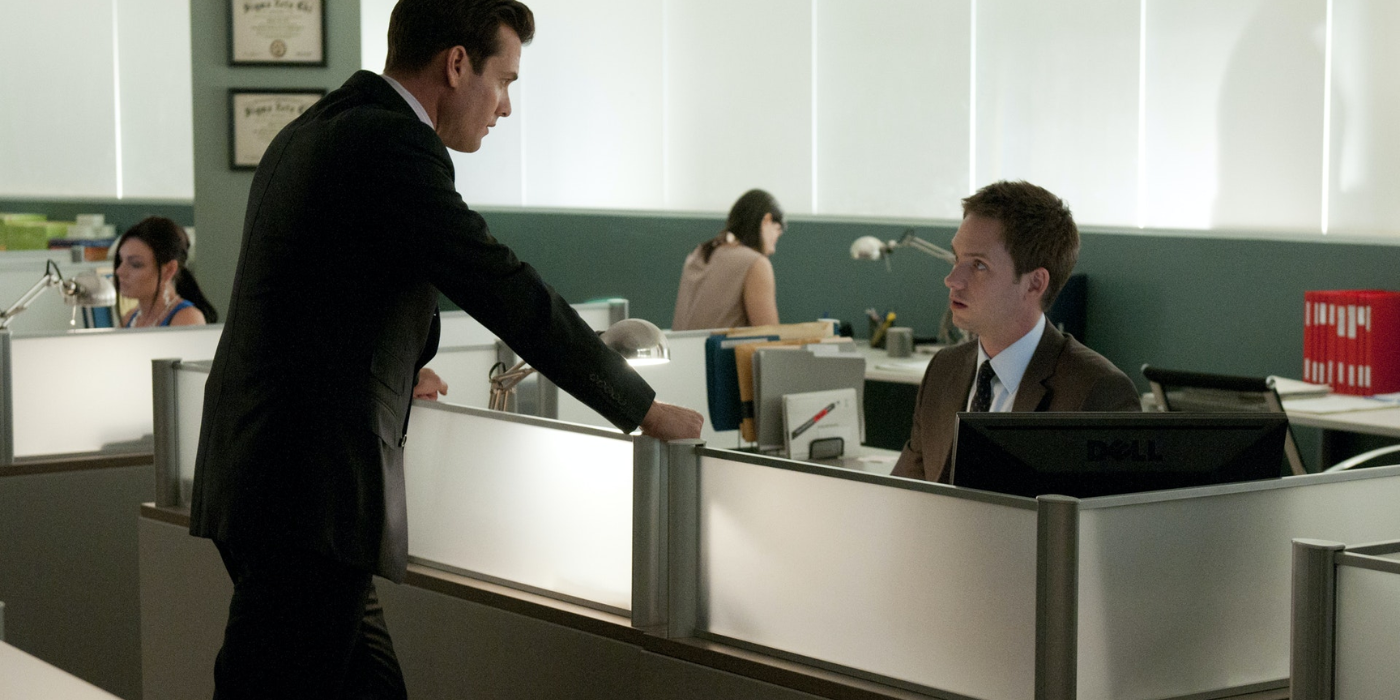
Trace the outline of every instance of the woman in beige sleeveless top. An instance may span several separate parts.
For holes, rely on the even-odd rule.
[[[782,210],[773,195],[759,189],[753,189],[741,196],[730,210],[725,229],[718,236],[701,244],[688,255],[682,271],[672,326],[673,331],[778,324],[775,278],[769,257],[775,250],[777,240],[785,230]]]

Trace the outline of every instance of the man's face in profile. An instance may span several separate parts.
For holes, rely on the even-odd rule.
[[[480,75],[473,71],[469,61],[464,58],[458,71],[459,79],[441,109],[437,131],[444,144],[451,149],[463,152],[475,152],[480,148],[482,140],[499,118],[509,116],[511,109],[508,91],[510,84],[518,78],[522,45],[518,35],[507,26],[501,25],[498,30],[499,51],[485,61]]]
[[[1014,262],[1004,243],[1004,226],[999,220],[974,214],[967,214],[950,244],[958,260],[944,281],[949,290],[949,304],[954,322],[959,328],[993,338],[1005,335],[1004,331],[1015,328],[1031,307],[1038,309],[1039,297],[1029,292],[1031,274],[1016,276]]]

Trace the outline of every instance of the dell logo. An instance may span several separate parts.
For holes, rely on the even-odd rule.
[[[1097,462],[1109,460],[1120,461],[1152,462],[1163,461],[1164,457],[1160,452],[1155,441],[1151,440],[1112,440],[1108,441],[1090,440],[1087,443],[1087,462]]]

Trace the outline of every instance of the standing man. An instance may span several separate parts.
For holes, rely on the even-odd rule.
[[[696,412],[654,401],[654,393],[533,270],[490,236],[485,223],[457,194],[447,149],[474,152],[497,120],[510,114],[509,86],[518,76],[521,46],[533,36],[533,13],[517,0],[400,0],[391,15],[386,73],[358,72],[284,129],[271,143],[253,180],[228,318],[207,384],[191,512],[191,534],[214,539],[235,587],[224,640],[215,665],[216,698],[405,698],[403,681],[372,582],[373,573],[401,582],[406,574],[407,540],[402,452],[412,397],[435,397],[442,384],[424,365],[437,349],[439,291],[491,329],[534,367],[618,426],[664,439],[698,437],[702,419]]]
[[[1002,181],[987,186],[963,200],[964,218],[950,245],[958,261],[945,279],[953,321],[960,328],[976,334],[976,340],[937,352],[930,362],[918,394],[910,437],[892,475],[950,484],[952,467],[949,463],[956,413],[963,411],[1031,412],[1104,411],[1140,411],[1139,397],[1132,381],[1109,361],[1048,323],[1043,311],[1048,310],[1076,264],[1080,241],[1070,210],[1052,193],[1031,183]]]

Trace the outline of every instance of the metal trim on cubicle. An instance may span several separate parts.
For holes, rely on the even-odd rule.
[[[0,329],[0,381],[0,407],[0,466],[14,464],[13,408],[13,392],[11,378],[11,334],[9,330]]]
[[[1077,692],[1079,527],[1079,499],[1056,495],[1045,495],[1037,498],[1036,640],[1035,649],[1035,700],[1074,700]]]
[[[1400,553],[1400,541],[1348,546],[1335,542],[1307,539],[1293,539],[1290,669],[1291,681],[1290,696],[1291,700],[1332,700],[1336,697],[1338,601],[1337,581],[1340,568],[1346,566],[1400,575],[1400,561],[1381,556]]]
[[[156,505],[160,507],[180,506],[178,410],[178,379],[179,359],[153,359],[152,364],[153,394],[153,459],[156,483]]]

